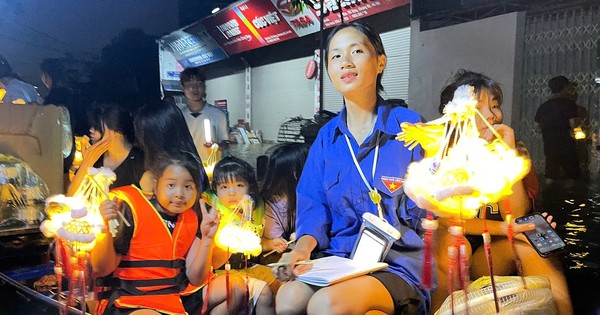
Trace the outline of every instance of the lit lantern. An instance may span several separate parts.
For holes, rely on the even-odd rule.
[[[426,158],[409,166],[404,186],[422,199],[422,204],[431,205],[427,208],[440,216],[449,217],[473,218],[480,206],[500,199],[512,193],[512,186],[528,172],[530,164],[529,160],[521,157],[503,141],[492,126],[482,117],[483,122],[487,124],[489,129],[495,133],[496,138],[489,143],[481,138],[475,124],[476,115],[482,116],[476,109],[477,102],[472,87],[462,86],[457,89],[453,100],[447,104],[442,117],[426,124],[415,125],[406,123],[402,124],[403,132],[396,138],[403,141],[412,148],[418,143],[426,150]]]
[[[581,127],[575,127],[573,130],[574,134],[574,138],[577,140],[581,140],[586,138],[586,134],[582,129]]]
[[[217,143],[213,143],[212,138],[212,126],[209,118],[203,120],[204,125],[204,129],[205,141],[204,146],[208,148],[209,155],[207,159],[203,162],[203,166],[207,175],[210,180],[212,180],[213,171],[216,164],[220,159],[219,147]]]
[[[217,198],[213,201],[222,216],[221,225],[215,237],[215,242],[219,247],[232,253],[242,253],[247,256],[257,256],[262,252],[261,241],[259,234],[262,229],[262,222],[252,222],[253,208],[253,203],[251,197],[246,195],[240,202],[233,211],[218,202]]]
[[[212,143],[208,150],[209,151],[209,155],[207,159],[203,162],[203,166],[208,177],[211,181],[213,174],[215,165],[220,159],[220,154],[219,147],[217,143]]]
[[[46,237],[56,237],[56,259],[55,272],[57,277],[59,290],[61,290],[63,274],[69,275],[71,279],[69,295],[65,307],[71,304],[73,293],[77,287],[84,295],[87,291],[86,285],[88,274],[88,266],[89,252],[95,247],[97,236],[105,229],[104,222],[99,210],[100,203],[107,199],[109,186],[116,178],[115,174],[109,169],[105,168],[96,169],[91,167],[72,198],[61,195],[50,196],[46,201],[46,211],[48,218],[41,223],[40,229]],[[116,233],[116,223],[112,220],[109,224],[111,233]],[[82,313],[85,313],[85,300],[82,304]]]
[[[211,137],[212,129],[210,119],[206,118],[203,122],[204,126],[205,144],[205,146],[210,147],[212,144],[212,135]]]
[[[84,135],[85,136],[75,136],[75,152],[74,157],[69,173],[69,180],[73,180],[75,173],[79,168],[83,160],[83,154],[90,146],[89,137]]]
[[[425,124],[402,124],[402,132],[396,137],[412,150],[419,143],[425,151],[425,158],[410,165],[407,172],[404,188],[415,196],[417,204],[440,216],[453,218],[452,223],[448,230],[451,236],[451,243],[448,248],[448,268],[449,294],[453,297],[454,282],[457,274],[460,287],[467,291],[468,275],[468,260],[462,226],[458,224],[459,220],[473,218],[481,206],[491,202],[495,202],[512,193],[512,186],[528,172],[530,165],[529,160],[518,156],[515,150],[509,147],[495,130],[478,111],[473,87],[464,85],[457,88],[453,100],[446,105],[443,117]],[[430,213],[422,225],[426,231],[425,246],[424,271],[431,263],[432,232],[435,228]],[[480,138],[475,121],[478,115],[496,138],[489,143]],[[507,236],[512,245],[512,226],[509,221]],[[486,258],[491,261],[491,252],[486,244]],[[431,289],[430,281],[421,285],[426,289]],[[491,263],[487,265],[491,276],[493,272]],[[510,218],[510,210],[506,209],[507,217]],[[484,240],[488,231],[485,226]],[[430,275],[422,279],[430,279]]]

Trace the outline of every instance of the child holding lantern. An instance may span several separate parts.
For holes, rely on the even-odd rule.
[[[488,204],[472,219],[464,220],[464,232],[466,240],[467,256],[470,260],[470,274],[473,280],[489,274],[481,233],[487,229],[491,235],[491,245],[494,275],[511,275],[517,272],[512,247],[507,236],[507,206],[511,208],[512,220],[528,213],[532,207],[537,189],[537,181],[535,171],[531,170],[524,178],[513,185],[511,195],[504,201]],[[513,129],[503,123],[503,113],[501,109],[503,94],[500,86],[497,82],[482,74],[464,70],[459,70],[449,85],[445,87],[441,94],[439,110],[441,114],[446,106],[453,99],[455,90],[462,85],[473,86],[478,102],[476,108],[509,147],[528,157],[526,151],[518,148]],[[533,225],[520,225],[512,223],[515,232],[514,248],[522,263],[523,276],[542,275],[549,277],[559,314],[572,314],[571,303],[566,281],[556,257],[541,258],[520,232],[534,229]],[[432,310],[437,310],[448,295],[448,248],[453,240],[447,229],[451,224],[449,219],[439,218],[440,227],[437,231],[437,250],[435,255],[438,269],[438,288],[432,293]],[[481,138],[491,141],[496,137],[482,119],[477,116],[476,124]],[[552,216],[547,218],[551,222]]]
[[[161,155],[151,167],[154,178],[154,197],[148,200],[140,190],[133,186],[121,187],[110,192],[116,199],[104,201],[100,207],[100,213],[106,222],[117,218],[117,211],[121,211],[131,224],[119,231],[114,239],[110,233],[102,234],[91,254],[92,267],[106,289],[99,294],[98,314],[122,314],[146,310],[145,314],[187,314],[179,296],[186,291],[187,282],[198,287],[210,281],[210,289],[206,290],[206,311],[236,314],[243,300],[243,280],[238,276],[210,278],[213,255],[216,250],[214,239],[220,221],[214,210],[209,213],[201,203],[201,223],[190,208],[198,201],[201,167],[198,160],[190,153],[179,153],[171,156]]]
[[[248,281],[249,299],[256,308],[256,314],[274,314],[273,297],[272,289],[268,286],[274,286],[275,291],[279,284],[271,273],[270,268],[260,265],[248,266],[253,263],[248,261],[250,253],[235,253],[236,248],[244,247],[253,252],[253,256],[260,254],[261,250],[260,238],[263,232],[264,222],[264,207],[259,191],[253,168],[246,162],[235,157],[226,157],[215,165],[212,183],[212,188],[216,193],[216,197],[205,194],[206,201],[219,211],[221,215],[221,224],[216,236],[218,246],[224,247],[230,245],[227,249],[232,251],[228,264],[231,268],[240,270],[240,275],[244,270],[249,276]],[[245,228],[248,236],[240,240],[227,241],[238,228]],[[253,240],[256,244],[248,244]],[[241,240],[244,244],[238,244]]]

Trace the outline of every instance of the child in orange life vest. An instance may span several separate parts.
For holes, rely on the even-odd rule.
[[[182,153],[171,156],[162,156],[150,167],[155,179],[154,186],[155,198],[149,199],[135,186],[120,187],[110,191],[114,199],[103,202],[100,207],[101,214],[106,222],[117,218],[117,211],[121,210],[131,226],[120,223],[120,229],[115,238],[109,233],[100,234],[96,247],[91,252],[91,262],[96,275],[101,276],[99,285],[105,289],[98,294],[99,303],[96,314],[127,314],[141,310],[146,314],[187,314],[180,297],[188,284],[199,286],[210,280],[213,255],[216,251],[214,237],[219,225],[219,219],[214,210],[209,213],[201,202],[201,223],[194,211],[190,209],[198,199],[199,163],[191,154]],[[213,278],[207,300],[208,310],[214,313],[237,313],[243,301],[244,285],[242,277],[230,277],[229,282],[231,287],[227,289],[225,279]]]
[[[226,157],[216,164],[213,172],[212,187],[218,198],[207,197],[208,201],[216,204],[222,218],[220,227],[216,237],[218,238],[225,225],[232,220],[241,222],[241,213],[233,213],[243,199],[249,197],[254,201],[251,226],[260,238],[264,225],[264,207],[258,191],[258,186],[253,168],[246,162],[234,157]],[[232,269],[238,269],[242,275],[247,270],[249,277],[248,282],[249,298],[252,302],[257,314],[274,314],[273,293],[269,286],[274,285],[278,288],[278,283],[272,274],[270,268],[260,265],[255,265],[249,261],[246,269],[246,259],[242,253],[232,254],[229,260]],[[217,270],[217,274],[222,273]]]

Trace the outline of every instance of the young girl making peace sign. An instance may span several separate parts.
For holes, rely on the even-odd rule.
[[[91,254],[92,267],[97,276],[110,276],[99,279],[104,289],[99,295],[99,302],[96,314],[187,314],[180,297],[188,285],[199,286],[205,284],[210,278],[213,251],[215,247],[214,237],[219,225],[219,219],[214,210],[209,213],[201,202],[201,210],[202,219],[200,223],[195,212],[191,209],[198,199],[199,167],[199,163],[190,153],[183,153],[172,156],[161,156],[152,167],[154,178],[154,197],[149,200],[139,189],[133,186],[120,187],[111,191],[111,195],[116,198],[101,203],[100,212],[106,222],[117,218],[117,211],[121,210],[132,226],[121,229],[114,239],[110,233],[102,234]],[[225,281],[217,278],[211,282],[211,290],[208,296],[208,309],[216,312],[218,310],[234,313],[243,300],[243,280],[238,277],[232,277],[228,280],[232,288],[225,287]],[[227,291],[231,292],[228,300]]]

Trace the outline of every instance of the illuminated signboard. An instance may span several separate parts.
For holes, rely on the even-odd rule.
[[[323,0],[324,26],[325,29],[341,24],[341,19],[338,13],[341,11],[345,22],[350,22],[356,20],[401,6],[409,4],[411,0],[341,0],[339,6],[336,0]],[[321,9],[320,4],[320,0],[305,0],[306,5],[305,6],[317,16],[317,24],[319,19]]]
[[[298,37],[295,32],[286,21],[282,15],[269,0],[250,0],[235,5],[228,10],[221,12],[202,21],[202,23],[214,38],[229,55],[234,54],[265,46],[290,39]]]
[[[199,22],[189,27],[176,31],[168,35],[161,38],[159,42],[165,49],[171,51],[178,62],[185,68],[200,66],[228,58],[227,54],[219,46],[206,30]]]

